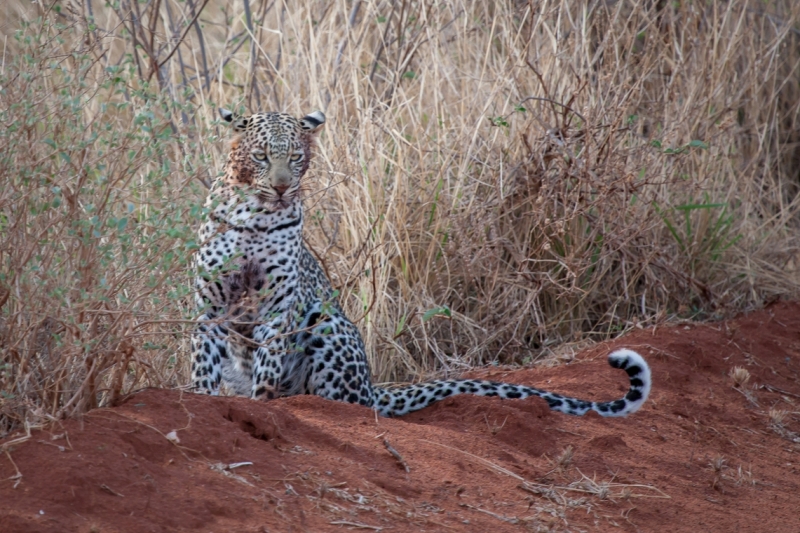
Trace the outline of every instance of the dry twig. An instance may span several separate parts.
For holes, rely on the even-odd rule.
[[[410,472],[410,468],[404,459],[398,451],[391,445],[387,439],[384,439],[383,442],[384,445],[391,455],[396,459],[398,463],[407,473]]]

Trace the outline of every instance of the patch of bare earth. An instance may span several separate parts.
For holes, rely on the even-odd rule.
[[[80,420],[66,421],[11,447],[0,458],[0,529],[5,532],[108,532],[123,531],[284,532],[361,530],[428,531],[800,531],[800,454],[800,304],[782,303],[723,323],[681,325],[641,331],[586,351],[573,363],[555,368],[478,372],[475,376],[528,384],[590,399],[615,399],[627,390],[626,375],[607,366],[604,357],[613,347],[638,349],[652,364],[654,385],[650,400],[641,411],[626,419],[578,418],[550,412],[542,399],[513,401],[460,396],[400,419],[378,419],[369,409],[305,396],[260,403],[241,398],[209,398],[165,390],[147,390],[131,396],[116,408],[95,410]]]

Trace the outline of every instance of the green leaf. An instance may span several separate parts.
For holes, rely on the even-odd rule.
[[[702,141],[698,140],[693,140],[687,145],[692,148],[708,149],[709,145],[706,143]]]
[[[394,337],[398,337],[402,332],[404,330],[406,321],[407,319],[407,315],[403,314],[405,315],[402,315],[398,324],[395,330]]]
[[[422,321],[425,322],[436,316],[444,316],[448,318],[452,317],[450,309],[446,306],[439,307],[433,308],[424,313],[422,317]]]
[[[702,204],[687,204],[678,206],[674,206],[676,210],[687,211],[703,209],[722,208],[726,207],[725,203],[706,203]]]
[[[678,244],[681,251],[685,250],[684,240],[680,237],[672,223],[669,220],[662,212],[658,206],[655,202],[653,205],[655,210],[667,227],[669,231]]]
[[[509,124],[505,118],[506,117],[500,116],[496,116],[498,117],[491,117],[489,118],[493,125],[498,126],[505,127],[509,127]]]

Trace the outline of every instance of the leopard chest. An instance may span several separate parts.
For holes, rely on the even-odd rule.
[[[282,302],[293,293],[297,280],[297,265],[302,238],[302,212],[298,209],[289,208],[273,213],[265,212],[251,205],[223,206],[217,208],[200,231],[201,246],[196,257],[198,269],[198,292],[207,305],[212,305],[217,315],[226,314],[235,321],[250,321],[281,306]]]

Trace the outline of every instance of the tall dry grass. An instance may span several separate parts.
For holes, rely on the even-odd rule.
[[[188,266],[206,185],[220,172],[226,132],[215,123],[217,105],[246,110],[323,111],[329,116],[308,181],[306,236],[363,332],[377,380],[404,380],[494,361],[530,361],[566,342],[603,339],[627,329],[676,317],[715,317],[758,306],[778,296],[798,297],[800,134],[800,5],[792,1],[620,2],[347,1],[117,1],[73,1],[3,4],[0,129],[0,435],[18,425],[76,414],[144,385],[177,386],[187,383],[187,337],[192,315]]]

